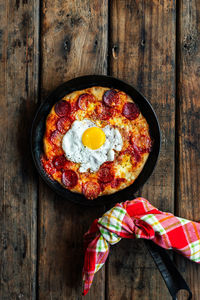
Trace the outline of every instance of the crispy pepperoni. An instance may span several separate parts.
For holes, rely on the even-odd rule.
[[[140,161],[141,159],[140,151],[139,150],[136,145],[130,145],[128,148],[123,151],[122,156],[121,154],[118,158],[118,162],[119,161],[123,158],[123,154],[128,154],[132,156],[132,160],[136,163]]]
[[[100,185],[96,182],[89,181],[85,183],[84,183],[82,192],[83,192],[84,195],[87,199],[92,200],[98,197],[98,196],[100,192]]]
[[[80,95],[77,101],[77,103],[78,107],[82,110],[87,110],[87,109],[89,102],[95,101],[94,100],[94,96],[90,94],[86,93],[85,93],[81,95]]]
[[[43,156],[41,159],[42,164],[44,168],[47,173],[47,174],[51,176],[52,175],[56,172],[56,170],[52,162],[45,157]]]
[[[71,105],[70,109],[70,113],[69,117],[71,121],[71,123],[75,121],[76,119],[76,112],[77,112],[79,108],[78,109],[77,101],[69,104]]]
[[[73,188],[78,182],[78,176],[75,171],[71,170],[67,170],[63,172],[62,175],[62,183],[68,188]]]
[[[102,120],[106,120],[110,119],[113,115],[113,110],[108,107],[100,105],[97,108],[97,114],[99,119]]]
[[[64,155],[62,155],[54,157],[53,161],[53,165],[55,166],[57,170],[62,170],[60,169],[64,168],[65,165],[67,161]]]
[[[147,135],[141,134],[143,135],[137,136],[139,137],[133,136],[132,135],[131,142],[136,147],[137,147],[138,152],[141,153],[148,153],[150,152],[152,147],[152,143],[151,138]]]
[[[56,130],[52,132],[50,136],[50,141],[55,145],[59,147],[61,145],[62,135],[58,130]]]
[[[105,190],[106,184],[101,182],[99,182],[100,187],[100,191],[103,192]]]
[[[71,120],[67,117],[62,117],[60,118],[59,118],[56,124],[57,129],[63,134],[67,132],[66,131],[70,128],[71,122]]]
[[[55,111],[57,115],[61,117],[68,116],[70,114],[71,108],[70,103],[64,100],[60,100],[57,104],[56,102],[55,109]]]
[[[118,94],[115,90],[111,89],[112,90],[108,90],[104,93],[103,98],[103,103],[108,106],[110,107],[114,106],[118,103],[119,99],[119,95]]]
[[[112,161],[107,161],[102,164],[101,168],[105,167],[112,168],[114,164],[114,162]]]
[[[144,147],[142,151],[144,151],[141,153],[150,153],[151,152],[153,143],[150,137],[146,137],[145,135],[146,143],[145,149]]]
[[[114,178],[114,174],[112,172],[110,167],[101,167],[98,173],[98,180],[103,183],[107,183],[112,181]]]
[[[135,161],[138,162],[142,159],[141,158],[140,152],[137,146],[136,145],[132,145],[132,151],[133,149],[132,154],[133,156]]]
[[[138,106],[134,103],[129,102],[125,104],[124,104],[123,108],[122,113],[127,119],[132,120],[136,119],[139,116],[140,112]]]
[[[125,178],[117,178],[113,180],[111,184],[111,187],[114,188],[118,187],[122,182],[125,182]]]

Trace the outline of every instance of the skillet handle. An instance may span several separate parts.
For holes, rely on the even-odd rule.
[[[171,295],[173,300],[177,300],[177,299],[176,295],[179,290],[187,290],[189,294],[188,299],[188,300],[192,299],[192,294],[186,282],[167,253],[166,250],[160,247],[151,241],[149,240],[145,240],[145,245],[146,243],[147,248],[151,255],[156,265],[160,272]]]

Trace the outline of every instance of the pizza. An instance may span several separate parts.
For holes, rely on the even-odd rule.
[[[75,91],[65,96],[53,106],[46,120],[46,128],[43,140],[44,146],[44,154],[41,159],[43,167],[50,178],[57,181],[65,188],[77,193],[83,194],[86,198],[91,200],[100,196],[112,194],[129,186],[134,182],[142,170],[151,150],[152,142],[147,121],[141,113],[138,106],[129,95],[122,91],[105,87],[96,86],[87,89]]]

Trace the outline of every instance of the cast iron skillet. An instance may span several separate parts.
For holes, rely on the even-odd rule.
[[[108,204],[112,204],[134,198],[134,193],[147,181],[154,169],[159,154],[161,135],[157,117],[150,103],[134,88],[128,84],[118,79],[112,77],[100,75],[91,75],[76,78],[69,81],[58,87],[46,100],[39,108],[34,119],[31,134],[31,145],[33,158],[36,166],[40,174],[50,187],[58,194],[66,199],[80,204],[92,206]],[[57,182],[50,179],[45,172],[41,164],[40,158],[43,153],[43,137],[45,130],[45,124],[46,118],[52,107],[52,106],[64,96],[72,91],[79,90],[98,85],[112,88],[116,88],[129,94],[138,105],[143,115],[146,119],[149,125],[151,136],[154,142],[152,150],[144,167],[139,176],[133,184],[125,189],[112,195],[99,197],[94,200],[88,200],[82,195],[70,192],[70,191],[64,188]],[[184,289],[189,292],[188,300],[192,298],[192,294],[187,284],[168,255],[165,250],[159,247],[151,241],[146,240],[145,243],[153,258],[155,263],[159,269],[173,299],[177,299],[176,295],[179,290]]]
[[[39,108],[33,122],[31,136],[31,142],[32,154],[37,170],[49,186],[58,194],[68,200],[81,204],[91,206],[108,204],[112,204],[134,198],[134,194],[147,180],[153,172],[159,154],[161,137],[160,129],[156,115],[151,105],[145,97],[140,94],[134,87],[118,79],[109,76],[99,75],[88,75],[90,76],[77,77],[63,84],[53,91],[50,95]],[[71,192],[55,181],[51,180],[43,169],[40,159],[43,152],[43,137],[45,130],[45,124],[46,118],[54,104],[67,94],[71,93],[72,91],[84,89],[93,86],[100,86],[114,88],[121,90],[129,94],[138,105],[143,115],[146,119],[149,125],[150,130],[150,134],[154,142],[152,150],[142,171],[133,184],[123,190],[107,196],[101,196],[94,200],[87,200],[83,195]]]

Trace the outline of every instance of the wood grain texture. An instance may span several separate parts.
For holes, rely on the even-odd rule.
[[[41,38],[42,46],[42,92],[43,96],[63,82],[79,75],[94,74],[106,74],[107,70],[107,1],[73,1],[48,0],[43,1],[42,14],[42,34]],[[96,218],[101,216],[104,208],[94,208],[80,207],[69,202],[57,196],[42,182],[40,183],[39,204],[39,209],[40,213],[39,222],[40,233],[39,242],[39,286],[38,297],[43,300],[48,299],[58,300],[73,299],[81,299],[82,283],[81,277],[83,264],[83,235],[88,229],[92,221]],[[104,299],[105,289],[104,268],[97,274],[91,290],[84,299]]]
[[[162,148],[158,165],[150,179],[140,191],[140,195],[147,198],[152,204],[163,210],[174,212],[174,162],[175,110],[175,45],[176,13],[175,1],[116,1],[111,2],[111,6],[110,10],[111,14],[111,50],[110,71],[111,75],[121,78],[132,84],[150,100],[154,107],[159,119],[162,133]],[[107,289],[108,299],[116,300],[123,299],[171,299],[168,291],[159,273],[145,247],[142,241],[132,241],[126,240],[113,247],[109,260],[108,273],[108,284]]]
[[[0,136],[1,164],[0,187],[0,224],[1,236],[0,259],[0,272],[1,276],[0,285],[0,299],[4,300],[19,299],[36,299],[36,279],[37,225],[37,177],[36,172],[32,165],[32,160],[29,147],[30,129],[31,123],[36,106],[38,89],[38,53],[39,1],[35,0],[28,4],[24,1],[0,1],[0,103],[1,107],[0,112]]]
[[[82,1],[72,1],[58,0],[54,1],[50,0],[45,0],[43,4],[42,31],[42,57],[43,61],[42,88],[43,93],[56,87],[57,85],[75,77],[88,74],[106,74],[107,70],[107,0],[96,0],[91,2],[86,0]],[[51,67],[53,74],[50,72],[49,67]]]
[[[177,215],[190,219],[200,221],[200,203],[199,199],[200,189],[200,129],[200,103],[199,99],[200,91],[200,84],[199,80],[200,70],[200,1],[195,1],[181,0],[179,5],[177,47],[178,47],[177,58],[178,65],[177,84],[177,96],[179,104],[177,111],[177,123],[178,127],[177,136],[178,147],[177,164],[177,205],[176,210]],[[176,256],[178,265],[181,271],[185,277],[192,290],[194,299],[200,299],[200,285],[196,283],[200,281],[200,266],[189,261],[179,256]],[[185,299],[183,296],[179,299]]]
[[[87,74],[107,74],[107,57],[109,61],[109,73],[132,84],[148,98],[153,105],[159,118],[162,132],[162,149],[159,161],[154,173],[139,193],[160,209],[173,212],[175,202],[175,211],[177,215],[199,221],[200,204],[199,199],[199,102],[200,86],[199,82],[200,68],[200,1],[190,0],[166,1],[162,0],[102,0],[77,0],[73,1],[65,0],[10,0],[6,1],[0,0],[0,137],[1,164],[0,185],[0,226],[1,236],[0,259],[0,299],[5,300],[19,299],[44,300],[48,299],[59,300],[82,299],[81,273],[83,262],[82,238],[92,221],[103,214],[104,208],[90,208],[77,206],[57,196],[40,179],[39,188],[39,206],[37,211],[37,173],[33,167],[29,147],[30,128],[37,102],[38,94],[39,76],[41,80],[41,91],[42,99],[57,86],[70,78]],[[111,247],[111,252],[106,266],[96,274],[91,290],[84,299],[141,300],[171,299],[164,283],[142,241],[122,240],[119,244]],[[190,262],[178,255],[174,255],[177,265],[189,284],[193,293],[193,299],[200,300],[200,266]],[[39,74],[39,7],[41,3],[41,74]],[[174,158],[175,134],[175,107],[176,105],[176,155]],[[36,276],[37,262],[37,217],[38,221],[38,273]],[[187,299],[182,292],[177,299]],[[174,171],[176,175],[175,182],[177,186],[174,192]],[[175,71],[175,50],[177,58]],[[175,92],[178,100],[175,105]],[[108,38],[108,21],[110,29]],[[174,159],[177,165],[174,170]],[[108,54],[108,40],[110,50]]]

